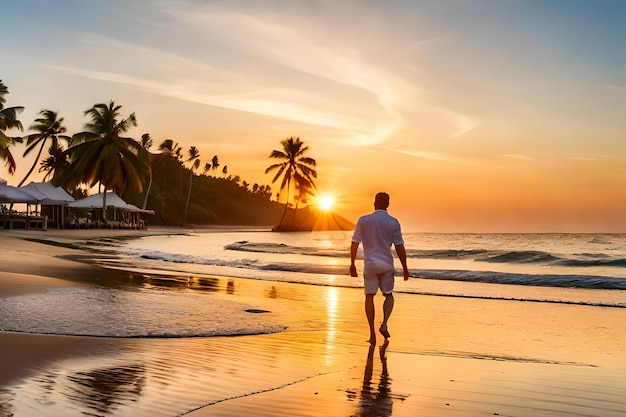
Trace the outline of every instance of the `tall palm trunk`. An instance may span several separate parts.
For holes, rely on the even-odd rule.
[[[284,210],[282,214],[281,218],[279,222],[278,228],[280,228],[285,217],[289,201],[290,184],[290,180],[288,180],[287,187],[287,197]]]
[[[190,174],[190,178],[188,194],[185,208],[183,218],[181,224],[182,227],[184,225],[186,221],[186,217],[190,201],[192,187],[193,175],[193,169]]]
[[[26,180],[32,173],[42,153],[43,149],[45,145],[45,141],[42,141],[42,143],[39,150],[37,155],[31,167],[25,176],[19,183],[16,187],[21,187],[22,185]]]
[[[151,170],[150,172],[149,183],[147,189],[146,194],[144,198],[144,203],[143,201],[142,209],[146,209],[148,197],[149,195],[153,179],[152,172]]]
[[[102,219],[105,224],[107,223],[107,212],[106,197],[107,195],[106,188],[104,188],[103,197],[103,206]]]

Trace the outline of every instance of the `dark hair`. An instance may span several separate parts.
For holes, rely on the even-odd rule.
[[[374,205],[376,209],[386,209],[389,205],[390,196],[385,192],[380,192],[376,194],[375,198]]]

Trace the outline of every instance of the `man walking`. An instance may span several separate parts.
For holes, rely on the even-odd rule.
[[[365,293],[365,310],[370,330],[370,344],[376,344],[376,336],[374,322],[375,314],[374,297],[379,287],[385,298],[383,305],[383,320],[380,326],[379,331],[386,339],[390,337],[387,327],[387,323],[393,309],[394,303],[393,291],[394,285],[394,260],[390,245],[395,245],[396,253],[403,267],[404,280],[408,280],[408,272],[405,249],[399,221],[386,212],[389,205],[389,196],[386,192],[376,194],[374,204],[375,211],[358,219],[351,243],[351,257],[350,274],[353,278],[358,276],[355,264],[359,244],[363,243],[363,254],[364,262],[363,273]]]

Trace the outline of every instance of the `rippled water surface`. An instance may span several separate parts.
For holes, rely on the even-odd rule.
[[[124,337],[188,337],[269,333],[283,330],[284,326],[251,305],[241,303],[215,292],[207,293],[184,290],[173,291],[165,289],[145,288],[131,290],[94,286],[60,287],[43,293],[14,296],[0,301],[0,330],[48,334]]]

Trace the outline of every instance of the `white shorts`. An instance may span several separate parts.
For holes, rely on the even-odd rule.
[[[392,293],[394,288],[394,269],[389,269],[381,271],[377,270],[364,269],[363,273],[364,279],[364,286],[365,294],[376,294],[379,287],[383,294],[387,295]]]

